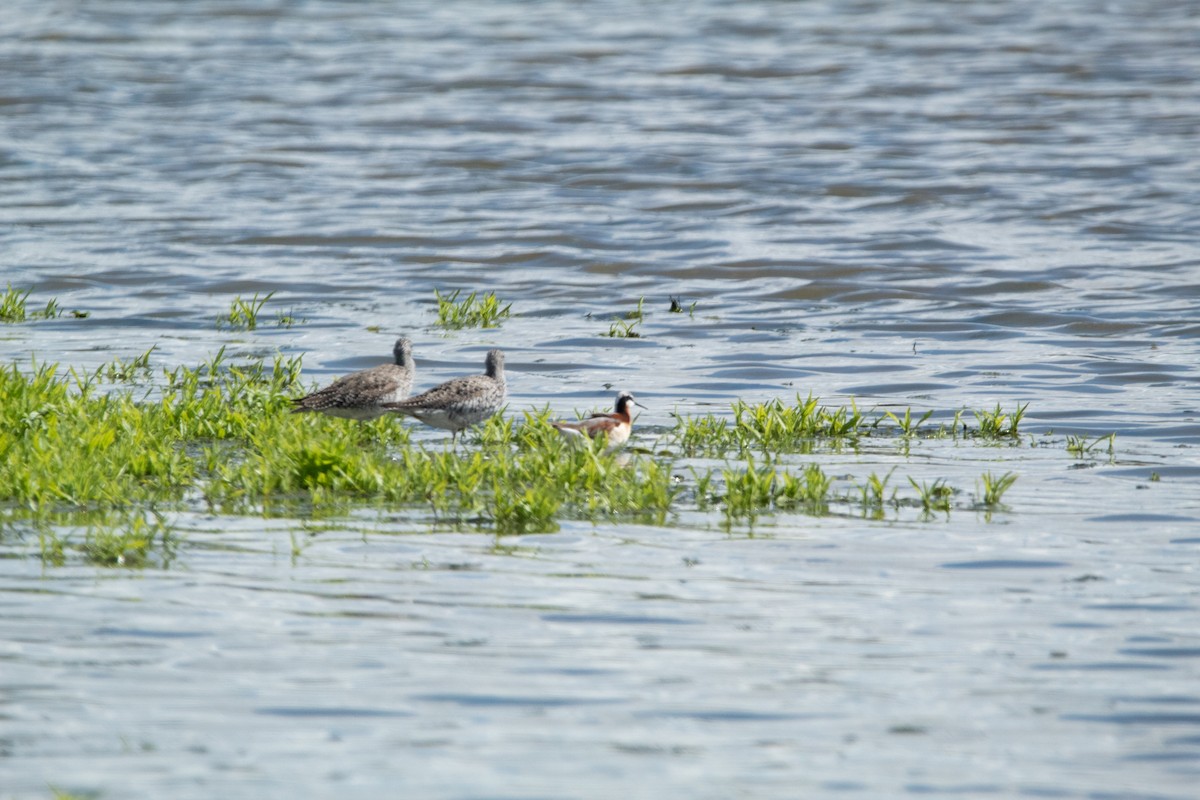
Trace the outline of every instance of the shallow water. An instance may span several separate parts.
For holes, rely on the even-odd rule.
[[[1193,798],[1200,775],[1200,641],[1197,637],[1200,445],[1200,189],[1200,16],[1186,3],[686,3],[386,4],[19,2],[0,22],[0,279],[90,316],[0,326],[0,359],[92,367],[151,348],[155,366],[196,365],[226,345],[234,356],[302,353],[309,383],[384,361],[398,332],[414,337],[422,384],[477,370],[488,346],[507,350],[512,413],[548,403],[561,415],[608,405],[619,386],[646,404],[634,442],[651,449],[677,413],[728,413],[729,402],[817,394],[825,404],[953,412],[1030,402],[1020,447],[983,447],[939,440],[811,454],[845,488],[875,471],[972,490],[983,471],[1020,473],[999,514],[890,512],[884,520],[782,514],[727,533],[716,515],[686,512],[666,527],[566,523],[556,535],[499,538],[434,530],[398,510],[360,512],[327,530],[292,520],[179,515],[187,544],[166,571],[44,566],[19,528],[0,538],[0,795],[24,800],[64,790],[115,797],[287,797],[333,794],[461,798],[1033,796]],[[434,289],[495,290],[517,313],[498,330],[445,333],[433,328]],[[236,295],[276,292],[256,332],[219,330],[215,321]],[[648,314],[636,340],[600,336],[644,295]],[[1069,456],[1064,436],[1115,434],[1116,452]],[[697,305],[694,314],[668,314],[669,295]]]

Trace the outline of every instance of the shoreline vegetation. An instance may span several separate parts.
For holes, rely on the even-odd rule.
[[[920,440],[941,439],[982,447],[1022,445],[1020,425],[1028,405],[942,414],[949,422],[931,423],[935,411],[864,413],[855,406],[828,408],[812,395],[755,404],[735,401],[729,415],[677,415],[673,428],[639,428],[626,450],[606,453],[603,442],[573,446],[555,432],[549,407],[498,414],[470,432],[465,443],[414,443],[405,424],[391,416],[358,425],[320,415],[289,415],[292,398],[307,390],[300,384],[301,357],[252,358],[235,364],[223,349],[197,367],[152,368],[153,349],[85,373],[53,363],[0,364],[0,539],[21,541],[47,565],[168,566],[184,544],[179,519],[188,514],[255,516],[296,520],[300,524],[371,510],[400,515],[429,530],[461,530],[499,535],[555,532],[563,521],[622,522],[670,526],[686,516],[688,524],[751,532],[761,519],[785,514],[858,517],[874,520],[950,518],[951,512],[1004,513],[1003,496],[1018,478],[1015,472],[986,470],[971,490],[951,485],[946,477],[919,480],[897,464],[884,474],[828,474],[821,458],[884,448],[907,463],[911,446]],[[510,315],[510,308],[490,294],[459,301],[456,293],[436,296],[439,327],[490,327]],[[253,331],[270,294],[246,301],[238,297],[217,325]],[[1112,458],[1113,435],[1092,440],[1067,437],[1066,452],[1078,459],[1106,445]],[[6,302],[24,320],[26,292],[9,287]],[[641,323],[645,313],[640,299],[629,324]]]
[[[1000,409],[955,414],[948,425],[887,412],[869,416],[853,406],[829,409],[813,397],[733,404],[731,418],[714,415],[679,416],[673,428],[637,430],[642,448],[606,453],[602,445],[572,447],[552,429],[550,408],[498,415],[474,430],[464,445],[413,443],[408,426],[390,417],[359,425],[315,415],[289,415],[290,399],[300,391],[300,357],[231,363],[223,349],[199,367],[166,369],[154,381],[148,353],[83,373],[51,363],[0,366],[0,536],[36,537],[41,560],[52,566],[74,561],[117,566],[167,566],[182,544],[171,519],[184,512],[304,519],[340,517],[365,508],[408,512],[431,528],[510,534],[554,532],[562,520],[623,521],[669,526],[682,514],[701,514],[728,531],[777,514],[858,516],[881,520],[910,511],[931,520],[958,511],[1004,512],[1002,497],[1018,476],[1010,472],[984,472],[973,491],[893,473],[831,476],[819,462],[821,454],[854,452],[864,444],[892,447],[903,457],[917,439],[946,438],[975,446],[1022,445],[1019,424],[1026,406],[1007,412]]]

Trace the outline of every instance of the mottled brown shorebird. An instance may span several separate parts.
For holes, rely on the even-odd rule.
[[[393,351],[394,363],[381,365],[347,375],[329,385],[304,397],[293,399],[292,413],[318,412],[335,417],[365,421],[377,418],[387,413],[382,404],[404,400],[411,391],[415,370],[412,354],[412,345],[409,339],[402,337],[396,340]]]
[[[614,449],[625,443],[631,434],[632,427],[631,404],[644,408],[643,404],[638,403],[631,392],[622,391],[617,395],[614,412],[610,413],[598,413],[577,422],[552,422],[552,426],[561,434],[570,440],[579,440],[585,437],[605,440],[609,449]]]
[[[486,374],[453,379],[405,400],[383,403],[381,409],[414,417],[425,424],[452,432],[452,442],[456,441],[457,433],[490,417],[504,405],[506,394],[503,352],[497,348],[486,353]]]

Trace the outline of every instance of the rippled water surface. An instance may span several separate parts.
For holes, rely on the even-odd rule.
[[[42,2],[15,0],[0,21],[0,280],[89,315],[0,326],[0,360],[92,367],[154,348],[154,366],[196,365],[226,345],[232,355],[301,354],[310,384],[385,360],[397,333],[413,337],[424,381],[476,371],[488,346],[504,347],[510,367],[510,414],[548,404],[561,416],[610,404],[614,387],[633,389],[646,406],[634,442],[652,451],[677,414],[728,413],[729,403],[806,395],[870,410],[932,409],[943,424],[958,410],[1030,403],[1020,446],[987,448],[942,439],[807,455],[846,486],[876,470],[973,489],[982,471],[1020,473],[998,514],[774,516],[726,531],[715,514],[685,513],[664,527],[566,522],[554,535],[510,537],[433,530],[404,516],[371,509],[312,529],[302,520],[180,515],[187,542],[168,570],[42,565],[32,533],[9,527],[0,544],[0,796],[207,797],[397,796],[438,798],[899,797],[1195,798],[1200,779],[1200,422],[1200,11],[1181,2],[628,3]],[[434,290],[496,291],[517,314],[497,330],[445,333],[433,327]],[[234,298],[275,292],[256,332],[222,331],[214,322]],[[644,296],[647,314],[636,340],[601,336]],[[1072,457],[1064,437],[1112,434],[1116,449]],[[668,313],[671,295],[695,312]]]

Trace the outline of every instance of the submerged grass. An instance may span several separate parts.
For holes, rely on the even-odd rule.
[[[52,298],[47,303],[45,307],[39,310],[29,310],[28,305],[28,300],[31,290],[14,288],[10,283],[0,298],[0,322],[7,323],[19,323],[36,319],[49,319],[56,318],[62,315],[62,311],[56,299]]]
[[[424,446],[411,442],[408,428],[392,417],[357,425],[317,415],[288,415],[289,397],[299,391],[300,358],[232,360],[223,348],[201,365],[153,371],[150,351],[82,373],[50,364],[0,365],[0,538],[15,535],[35,542],[47,565],[76,561],[110,567],[167,566],[182,542],[172,521],[179,513],[204,509],[220,514],[264,514],[305,520],[343,515],[362,507],[402,509],[433,526],[508,534],[551,533],[567,520],[668,524],[681,512],[719,512],[726,526],[753,524],[760,516],[787,513],[860,515],[875,519],[906,509],[949,514],[954,507],[1004,511],[1000,500],[1017,475],[985,473],[976,506],[963,505],[944,478],[922,483],[908,477],[911,493],[894,488],[893,471],[855,481],[852,476],[831,477],[815,462],[799,467],[788,458],[855,448],[867,437],[895,439],[946,436],[946,428],[918,430],[931,415],[864,414],[854,405],[830,409],[811,396],[759,404],[734,403],[729,417],[685,417],[661,437],[658,453],[606,452],[603,441],[572,448],[551,427],[548,407],[519,416],[495,416],[474,431],[469,444]],[[1025,407],[1014,413],[976,412],[982,429],[970,432],[957,413],[949,432],[971,438],[1012,437]]]
[[[1081,459],[1107,444],[1106,451],[1111,457],[1115,451],[1115,432],[1107,435],[1101,436],[1089,441],[1086,436],[1068,435],[1066,439],[1066,451],[1076,457]]]
[[[178,506],[203,477],[205,466],[199,455],[201,442],[247,438],[263,412],[279,414],[286,403],[284,392],[298,373],[298,364],[277,358],[270,371],[261,363],[246,367],[222,367],[223,353],[196,370],[178,369],[165,374],[166,384],[157,400],[140,399],[128,390],[100,391],[108,366],[86,375],[59,376],[57,365],[36,363],[25,373],[15,364],[0,368],[0,524],[21,522],[35,530],[82,528],[88,531],[78,549],[92,563],[145,565],[151,548],[163,552],[165,524],[153,511],[158,505]],[[52,562],[71,549],[43,534],[41,538]]]
[[[640,297],[636,308],[624,314],[622,318],[614,318],[611,322],[608,332],[604,335],[610,338],[640,338],[640,333],[636,330],[637,326],[643,322],[645,317],[644,306],[644,297]]]
[[[820,405],[818,399],[810,395],[791,406],[777,399],[752,405],[739,400],[732,405],[733,423],[707,416],[680,418],[669,438],[686,456],[718,456],[730,453],[765,452],[809,453],[818,442],[852,442],[858,437],[869,433],[870,425],[852,402],[849,408],[830,409]]]
[[[881,477],[873,472],[869,475],[865,484],[860,487],[860,505],[863,516],[868,516],[875,519],[882,519],[885,514],[885,507],[898,507],[897,490],[893,489],[890,495],[887,494],[888,485],[895,468],[894,467]]]
[[[979,424],[974,430],[963,419],[966,409],[957,411],[948,426],[944,424],[935,429],[920,427],[935,414],[929,409],[918,417],[908,408],[902,416],[890,411],[872,416],[859,410],[852,398],[848,406],[833,408],[822,405],[812,394],[805,397],[797,395],[794,405],[778,399],[756,404],[735,401],[731,406],[733,420],[704,416],[678,417],[674,428],[665,439],[686,457],[740,455],[750,452],[807,454],[818,448],[854,448],[867,437],[896,440],[901,453],[907,454],[912,438],[949,438],[1018,442],[1020,425],[1029,404],[1020,405],[1009,414],[999,407],[971,412]],[[1068,442],[1068,449],[1075,453],[1078,445]]]
[[[1000,439],[1007,438],[1016,439],[1019,435],[1019,426],[1028,407],[1028,403],[1017,406],[1013,412],[1005,413],[998,402],[994,410],[982,410],[974,412],[979,425],[979,436],[983,438]]]
[[[1018,477],[1015,473],[1007,472],[998,476],[989,471],[982,474],[980,479],[983,487],[981,494],[981,501],[984,506],[991,509],[1001,506],[1001,499],[1005,493],[1016,481]]]
[[[240,295],[235,297],[228,311],[217,318],[217,326],[224,329],[254,331],[258,326],[258,318],[265,304],[274,296],[275,292],[270,292],[260,298],[257,292],[249,299],[244,299]]]
[[[129,359],[116,359],[105,365],[95,374],[96,378],[102,378],[110,382],[122,382],[131,383],[150,378],[152,373],[150,366],[150,358],[157,346],[155,345],[140,355]]]
[[[927,514],[931,514],[936,511],[944,512],[948,514],[951,510],[953,497],[956,492],[954,488],[948,485],[945,479],[937,479],[931,482],[923,481],[919,483],[910,476],[909,481],[917,493],[918,500],[923,511]]]
[[[916,435],[921,424],[928,420],[933,414],[932,410],[928,411],[918,419],[914,419],[912,415],[911,408],[905,410],[904,416],[900,417],[892,412],[885,412],[885,417],[892,420],[900,430],[902,436],[909,437]]]
[[[438,326],[450,329],[477,328],[497,328],[500,321],[509,317],[511,313],[511,303],[505,304],[490,292],[480,297],[474,291],[462,301],[458,300],[461,290],[456,290],[448,295],[443,295],[435,288],[435,295],[438,306]]]
[[[406,428],[390,417],[359,426],[337,420],[284,413],[301,371],[298,358],[230,364],[223,350],[203,365],[166,371],[154,397],[111,386],[102,392],[111,364],[89,374],[61,376],[56,365],[36,365],[24,372],[14,364],[0,369],[0,526],[37,534],[43,558],[52,565],[76,556],[92,564],[127,567],[169,563],[177,540],[162,510],[193,508],[197,500],[216,513],[259,513],[302,517],[343,512],[358,505],[426,508],[438,524],[511,533],[552,532],[563,519],[630,519],[662,523],[680,490],[667,464],[648,458],[625,463],[622,456],[597,447],[568,448],[549,424],[547,411],[528,415],[523,424],[496,416],[479,433],[480,447],[465,450],[412,446]]]
[[[815,464],[811,464],[798,475],[771,462],[759,466],[752,458],[747,458],[744,469],[725,468],[721,472],[725,489],[724,495],[718,499],[726,516],[727,524],[739,518],[746,518],[752,521],[762,512],[774,509],[796,509],[818,516],[826,512],[832,480]]]
[[[506,534],[555,531],[561,518],[598,519],[605,517],[662,518],[676,493],[668,472],[652,459],[623,467],[616,456],[599,448],[567,448],[542,414],[517,427],[503,418],[490,419],[479,436],[486,444],[468,452],[409,446],[407,433],[390,419],[376,422],[371,436],[365,441],[349,426],[332,426],[319,438],[281,418],[269,421],[251,437],[242,459],[222,459],[218,452],[210,452],[213,467],[204,494],[215,509],[233,511],[261,508],[269,513],[287,513],[298,508],[336,508],[347,501],[402,506],[426,506],[438,522],[457,526],[473,524]]]

